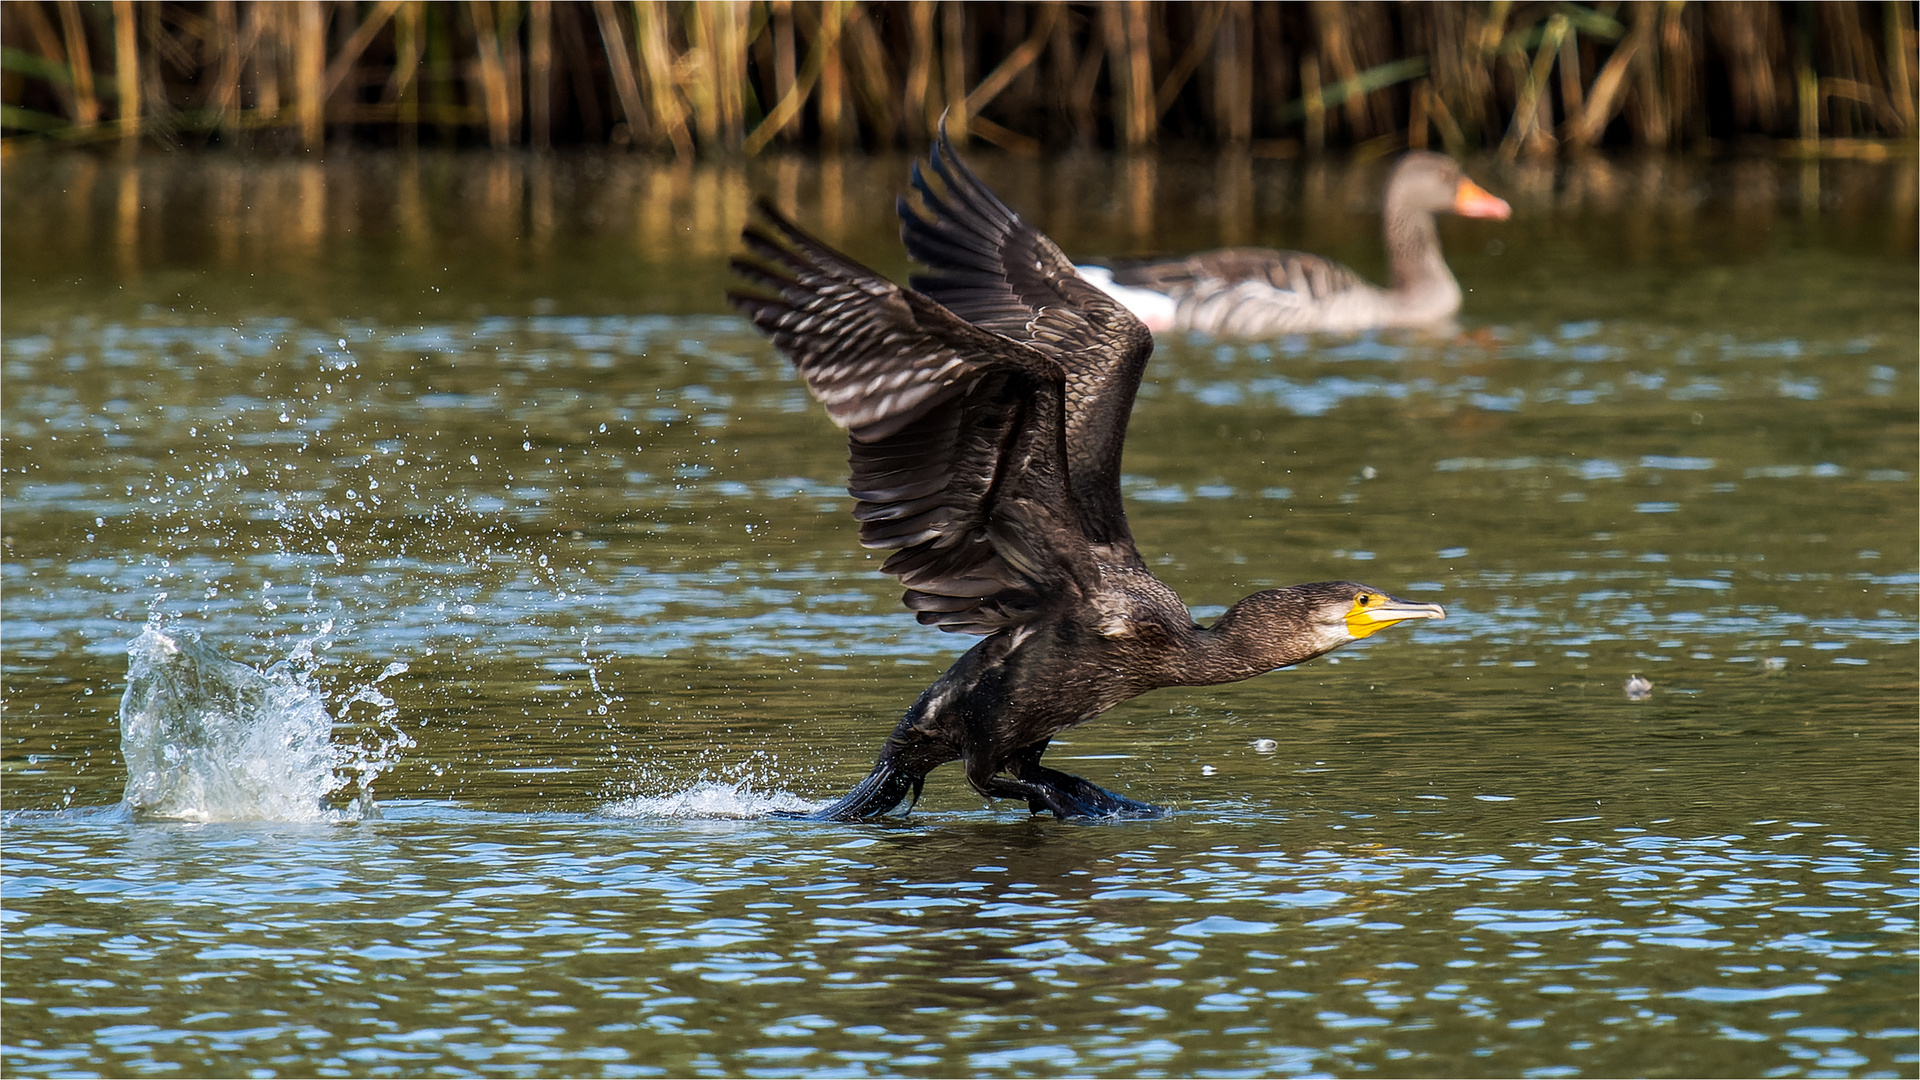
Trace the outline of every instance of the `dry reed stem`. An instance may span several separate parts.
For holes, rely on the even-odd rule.
[[[497,20],[501,43],[501,57],[507,91],[509,142],[519,142],[525,111],[525,59],[521,42],[521,25],[526,19],[526,13],[518,0],[496,0]]]
[[[909,56],[902,97],[903,114],[909,118],[908,137],[918,140],[923,139],[931,132],[931,104],[929,100],[934,36],[933,27],[934,9],[932,3],[915,3],[910,8],[910,39]]]
[[[73,87],[76,125],[81,128],[90,128],[99,121],[99,106],[94,90],[92,66],[85,32],[76,0],[63,0],[58,6],[61,17]]]
[[[1813,64],[1813,36],[1810,13],[1802,7],[1800,24],[1796,29],[1797,57],[1795,86],[1798,106],[1798,132],[1803,151],[1816,152],[1820,136],[1818,79]]]
[[[36,4],[15,2],[7,4],[5,10],[14,14],[16,18],[24,18],[42,59],[46,61],[56,70],[66,70],[68,77],[63,80],[57,79],[49,80],[64,113],[77,119],[71,70],[66,58],[66,49],[45,12]]]
[[[942,73],[945,87],[943,107],[947,130],[956,143],[964,146],[968,138],[970,114],[966,100],[965,7],[959,0],[945,0],[942,6],[941,46]]]
[[[536,150],[545,150],[551,147],[552,106],[551,101],[552,77],[552,19],[551,0],[531,0],[529,11],[528,87],[529,91],[528,112],[530,140]]]
[[[323,95],[330,100],[354,65],[400,7],[404,0],[380,0],[373,10],[342,46],[335,58],[327,64],[323,85]]]
[[[841,41],[845,33],[847,12],[850,0],[824,0],[823,18],[834,26],[835,32],[829,36],[822,33],[823,46],[817,71],[816,89],[818,97],[815,112],[821,151],[831,155],[839,154],[845,137],[845,105],[844,70],[842,62]]]
[[[1319,58],[1317,53],[1309,52],[1301,65],[1302,90],[1306,131],[1306,143],[1310,151],[1317,153],[1325,148],[1325,109],[1320,76]]]
[[[281,34],[281,9],[276,6],[250,5],[248,9],[249,27],[246,36],[250,38],[252,46],[245,54],[252,64],[255,100],[254,123],[277,123],[279,110],[278,46]]]
[[[1060,11],[1058,7],[1043,8],[1042,15],[1024,41],[964,97],[964,107],[967,114],[977,113],[995,98],[1038,59],[1047,44]]]
[[[1312,0],[1311,9],[1318,34],[1316,54],[1341,83],[1358,82],[1360,72],[1353,55],[1347,5],[1328,0]],[[1365,104],[1360,95],[1350,95],[1343,103],[1347,120],[1357,134],[1364,136],[1368,129]]]
[[[792,0],[771,0],[770,9],[773,40],[773,85],[774,99],[777,103],[790,93],[795,82],[797,63]],[[784,138],[790,135],[793,126],[790,121],[775,134]]]
[[[757,154],[782,127],[798,115],[825,65],[828,53],[836,49],[842,26],[839,16],[839,5],[830,0],[826,7],[827,18],[820,26],[798,78],[790,91],[744,140],[742,150],[749,155]]]
[[[410,148],[417,144],[419,117],[419,88],[418,71],[424,55],[424,40],[420,32],[421,0],[413,0],[400,9],[395,20],[395,35],[396,65],[392,83],[392,95],[396,102],[396,122],[401,128],[400,135],[403,146]]]
[[[1453,116],[1444,99],[1439,94],[1428,94],[1428,101],[1434,125],[1440,132],[1443,144],[1449,154],[1457,158],[1467,158],[1470,147],[1464,132]]]
[[[893,142],[899,126],[891,67],[887,60],[887,51],[864,7],[856,5],[848,9],[843,35],[852,44],[850,53],[854,70],[855,96],[867,129],[875,140],[884,145]]]
[[[1499,150],[1499,156],[1506,161],[1513,161],[1524,147],[1530,155],[1537,156],[1551,151],[1552,140],[1545,128],[1546,121],[1542,116],[1542,106],[1546,104],[1547,79],[1553,65],[1560,58],[1560,47],[1570,25],[1564,15],[1554,14],[1548,19],[1538,48],[1526,75],[1508,132]]]
[[[1080,57],[1074,62],[1073,75],[1068,88],[1067,107],[1076,139],[1084,145],[1094,142],[1097,127],[1095,98],[1099,74],[1106,62],[1107,52],[1099,39],[1090,39]],[[1107,21],[1104,10],[1096,17],[1104,30]]]
[[[212,125],[217,129],[228,129],[238,115],[240,77],[245,53],[241,48],[229,48],[220,49],[218,66],[208,104],[213,113]],[[214,5],[215,33],[216,40],[232,42],[239,37],[236,27],[237,17],[233,0],[217,0]]]
[[[1122,0],[1125,19],[1125,67],[1126,73],[1123,98],[1126,120],[1126,145],[1129,151],[1142,148],[1154,142],[1158,115],[1154,110],[1150,36],[1148,26],[1148,0]]]
[[[1246,146],[1252,139],[1252,68],[1253,26],[1250,0],[1224,0],[1214,36],[1215,53],[1213,107],[1216,129],[1230,146]]]
[[[1205,5],[1199,26],[1179,61],[1175,63],[1161,84],[1154,101],[1154,118],[1156,125],[1171,106],[1188,81],[1194,74],[1207,52],[1215,48],[1215,39],[1225,12],[1225,4],[1215,3]]]
[[[1626,79],[1637,58],[1651,37],[1652,25],[1642,21],[1636,23],[1599,72],[1591,88],[1580,116],[1568,124],[1566,143],[1577,148],[1590,148],[1597,144],[1605,129],[1617,113],[1623,101],[1622,93]]]
[[[626,125],[630,143],[644,138],[649,129],[647,114],[641,99],[636,74],[612,0],[593,0],[594,12]]]
[[[1742,134],[1797,135],[1805,144],[1914,135],[1920,116],[1911,0],[1798,5],[1762,0],[1693,5],[1674,0],[1629,0],[1617,13],[1581,4],[1467,0],[1357,4],[1320,0],[1301,8],[1233,1],[979,4],[888,0],[589,0],[471,0],[461,5],[385,0],[358,4],[248,0],[114,0],[96,7],[69,0],[7,0],[9,46],[31,54],[9,70],[7,133],[173,139],[178,131],[275,132],[309,146],[376,133],[325,124],[388,126],[410,146],[422,121],[439,126],[443,141],[482,139],[494,146],[605,139],[689,156],[806,137],[829,150],[858,141],[877,148],[920,141],[944,108],[956,138],[976,128],[990,141],[1030,151],[1061,135],[1138,149],[1166,137],[1207,138],[1273,152],[1297,138],[1312,149],[1424,143],[1436,132],[1452,153],[1494,145],[1509,159],[1573,149],[1608,143],[1693,146]],[[108,52],[111,88],[99,93],[94,58]],[[801,58],[815,60],[813,79],[801,79]]]
[[[1431,93],[1429,81],[1424,77],[1418,80],[1410,92],[1409,107],[1409,118],[1407,132],[1407,147],[1412,150],[1422,150],[1426,149],[1429,123],[1428,112],[1428,104]]]
[[[654,140],[664,135],[674,148],[676,156],[684,160],[692,157],[695,148],[686,124],[686,111],[679,90],[678,66],[674,61],[668,37],[666,4],[660,0],[634,0],[636,62],[649,122],[648,131]],[[642,145],[642,139],[635,137],[635,145]]]
[[[296,93],[296,112],[303,145],[309,148],[319,148],[324,136],[324,105],[323,82],[325,63],[325,15],[320,0],[296,0],[293,49]]]
[[[1912,14],[1909,4],[1903,0],[1888,0],[1884,5],[1885,12],[1883,36],[1885,44],[1890,95],[1901,122],[1901,134],[1912,134],[1920,104],[1916,99],[1914,73],[1910,64],[1911,50],[1908,43],[1914,40],[1914,29],[1909,23]]]
[[[115,33],[115,85],[117,100],[118,128],[121,138],[130,139],[140,134],[140,98],[138,80],[138,53],[133,0],[114,0],[112,7]]]
[[[1558,62],[1562,108],[1565,115],[1570,116],[1578,114],[1583,105],[1583,85],[1581,81],[1581,67],[1578,29],[1569,28],[1561,40]]]
[[[506,147],[509,135],[509,113],[507,85],[499,38],[495,28],[490,0],[469,0],[469,11],[475,31],[481,81],[490,143],[496,149]]]
[[[718,39],[722,32],[717,15],[727,7],[726,0],[691,7],[686,16],[687,48],[672,65],[692,118],[694,131],[701,145],[718,146],[726,124],[723,81],[719,70]]]

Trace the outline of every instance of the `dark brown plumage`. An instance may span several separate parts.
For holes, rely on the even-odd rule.
[[[873,771],[848,795],[810,816],[847,821],[882,814],[918,794],[929,770],[958,759],[974,789],[1064,817],[1150,817],[1162,812],[1038,763],[1051,737],[1149,689],[1230,682],[1301,662],[1402,620],[1444,617],[1439,606],[1404,602],[1356,582],[1328,582],[1255,593],[1202,629],[1176,594],[1147,571],[1128,529],[1118,487],[1126,423],[1153,339],[1135,317],[1079,276],[1054,244],[1015,215],[958,160],[942,132],[929,159],[937,188],[916,164],[912,178],[924,208],[900,202],[905,245],[933,271],[901,289],[793,226],[768,205],[742,235],[751,258],[735,259],[734,271],[765,292],[729,291],[729,299],[786,354],[833,419],[849,431],[854,512],[863,545],[893,551],[882,567],[906,585],[905,602],[921,622],[984,637],[921,695],[886,741]]]

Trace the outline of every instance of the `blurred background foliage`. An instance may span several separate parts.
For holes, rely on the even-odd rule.
[[[867,0],[554,0],[207,2],[8,0],[0,8],[0,128],[12,148],[45,141],[145,140],[173,146],[611,146],[683,156],[754,153],[777,143],[829,152],[920,146],[943,111],[953,132],[1028,154],[1068,144],[1140,149],[1161,141],[1244,146],[1257,156],[1310,155],[1330,147],[1365,154],[1418,146],[1531,159],[1597,146],[1695,150],[1764,139],[1788,153],[1876,158],[1912,152],[1916,112],[1915,5],[1909,2],[1458,2],[1255,3],[1244,0],[982,3]]]

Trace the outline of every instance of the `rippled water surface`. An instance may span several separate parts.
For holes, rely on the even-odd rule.
[[[766,821],[763,811],[834,797],[861,775],[896,716],[966,641],[915,626],[845,516],[843,441],[760,338],[721,304],[725,260],[752,192],[766,192],[888,274],[907,271],[888,216],[903,160],[678,169],[626,158],[424,158],[12,158],[3,176],[4,509],[4,991],[0,1064],[9,1075],[1916,1075],[1917,352],[1913,165],[1594,162],[1556,172],[1477,170],[1517,208],[1511,223],[1447,222],[1442,231],[1468,303],[1455,332],[1266,342],[1162,341],[1134,419],[1124,478],[1135,531],[1152,566],[1207,619],[1249,590],[1296,581],[1356,577],[1450,613],[1247,684],[1150,694],[1057,741],[1048,761],[1175,813],[1157,823],[1067,825],[973,797],[953,768],[937,771],[910,819],[862,826]],[[131,643],[149,623],[202,638],[329,701],[339,744],[376,759],[378,817],[337,811],[308,822],[134,820],[118,715]],[[1337,169],[1263,160],[1014,162],[980,152],[981,172],[1077,256],[1116,256],[1238,242],[1310,247],[1380,276],[1376,163]]]

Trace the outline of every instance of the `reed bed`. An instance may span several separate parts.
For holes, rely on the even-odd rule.
[[[1624,2],[1305,2],[1106,0],[1095,3],[981,3],[875,0],[300,1],[6,0],[0,7],[0,131],[8,141],[150,140],[169,145],[486,145],[494,148],[597,144],[685,157],[757,153],[773,145],[807,145],[825,153],[921,145],[943,112],[952,132],[1027,154],[1070,143],[1136,150],[1167,141],[1238,146],[1268,156],[1432,146],[1532,160],[1606,145],[1675,149],[1767,138],[1797,153],[1875,156],[1911,151],[1920,81],[1914,3],[1631,0]]]

